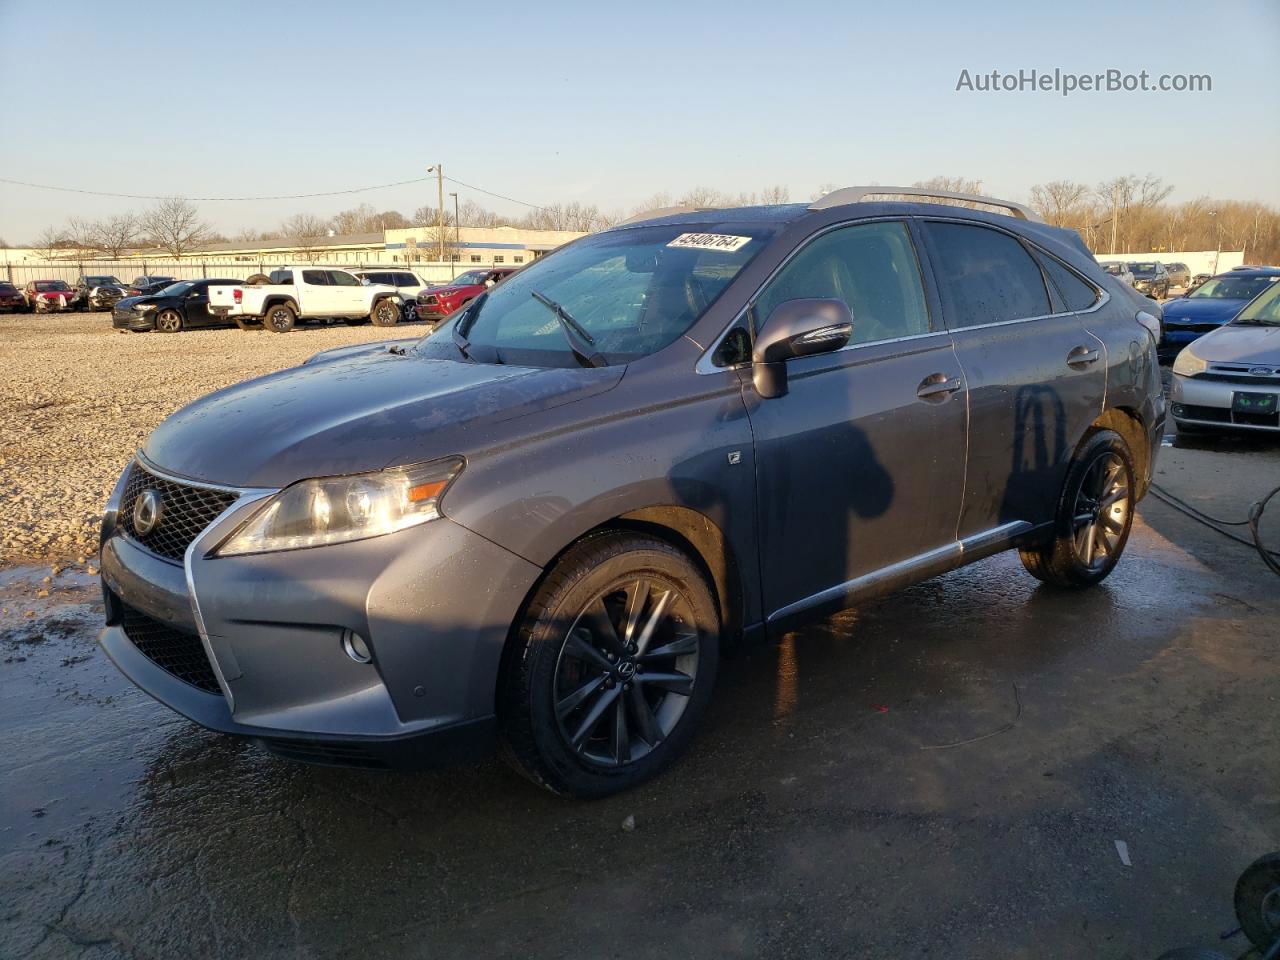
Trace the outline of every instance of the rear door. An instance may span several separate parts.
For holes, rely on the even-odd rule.
[[[963,504],[958,532],[962,539],[1014,524],[1039,524],[1052,520],[1073,449],[1103,407],[1106,365],[1103,344],[1086,330],[1079,317],[1062,306],[1030,251],[1016,235],[987,224],[942,218],[924,220],[930,262],[942,301],[943,313],[968,385],[969,440]]]
[[[966,423],[963,375],[946,331],[932,313],[910,229],[902,220],[835,226],[807,242],[760,291],[752,310],[766,328],[770,311],[780,302],[801,298],[839,298],[849,305],[855,323],[850,345],[833,353],[795,359],[788,363],[789,393],[764,400],[746,388],[756,451],[761,566],[766,608],[774,623],[799,613],[842,606],[868,580],[905,561],[912,566],[929,552],[954,550],[963,485]]]
[[[342,293],[331,284],[328,271],[319,269],[305,269],[295,272],[299,277],[298,290],[303,314],[307,316],[330,317],[343,315],[342,306]]]

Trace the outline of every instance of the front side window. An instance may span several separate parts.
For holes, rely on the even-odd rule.
[[[954,329],[1049,315],[1052,311],[1042,271],[1024,247],[1013,236],[982,226],[930,220],[927,225],[931,243],[931,254],[948,325]]]
[[[807,298],[839,299],[845,302],[853,316],[853,334],[849,343],[864,343],[928,333],[931,327],[915,251],[906,226],[898,221],[845,227],[825,233],[803,248],[769,283],[755,302],[757,322],[765,325],[774,308],[786,300]]]
[[[554,309],[534,294],[558,304],[593,340],[592,348],[610,363],[628,362],[662,349],[686,332],[755,255],[764,247],[773,230],[766,227],[743,227],[735,224],[707,232],[682,225],[639,227],[593,235],[576,242],[507,277],[480,297],[459,321],[458,333],[467,340],[473,356],[493,355],[500,361],[550,366],[575,366],[579,364]],[[428,338],[428,342],[453,337],[450,325]]]
[[[333,285],[340,286],[361,286],[360,281],[351,274],[344,271],[328,271],[329,282]]]

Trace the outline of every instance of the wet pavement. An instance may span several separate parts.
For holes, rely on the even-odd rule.
[[[1280,584],[1251,552],[1148,497],[1120,567],[1099,589],[1066,595],[1037,586],[1011,554],[990,559],[727,659],[704,731],[686,757],[662,778],[630,794],[588,804],[545,795],[495,761],[427,774],[387,774],[300,766],[198,728],[150,700],[118,674],[93,642],[100,614],[96,583],[83,573],[24,568],[0,572],[0,957],[853,957],[1152,958],[1170,947],[1210,943],[1232,923],[1230,897],[1236,874],[1258,854],[1280,847],[1280,753],[1275,748],[1280,702]],[[1280,442],[1209,442],[1164,450],[1159,482],[1211,512],[1241,517],[1249,501],[1280,480]],[[1267,531],[1280,543],[1279,505]]]

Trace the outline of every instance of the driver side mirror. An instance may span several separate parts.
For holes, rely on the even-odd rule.
[[[831,352],[841,349],[847,344],[853,332],[854,320],[849,308],[843,301],[835,299],[796,299],[779,303],[769,316],[761,333],[757,336],[752,356],[753,366],[753,383],[758,394],[765,400],[783,396],[787,393],[787,362],[796,358]]]

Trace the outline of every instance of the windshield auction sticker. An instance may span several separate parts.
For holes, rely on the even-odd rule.
[[[751,241],[751,237],[702,233],[683,233],[665,245],[671,248],[688,248],[713,250],[727,252],[735,252]]]

